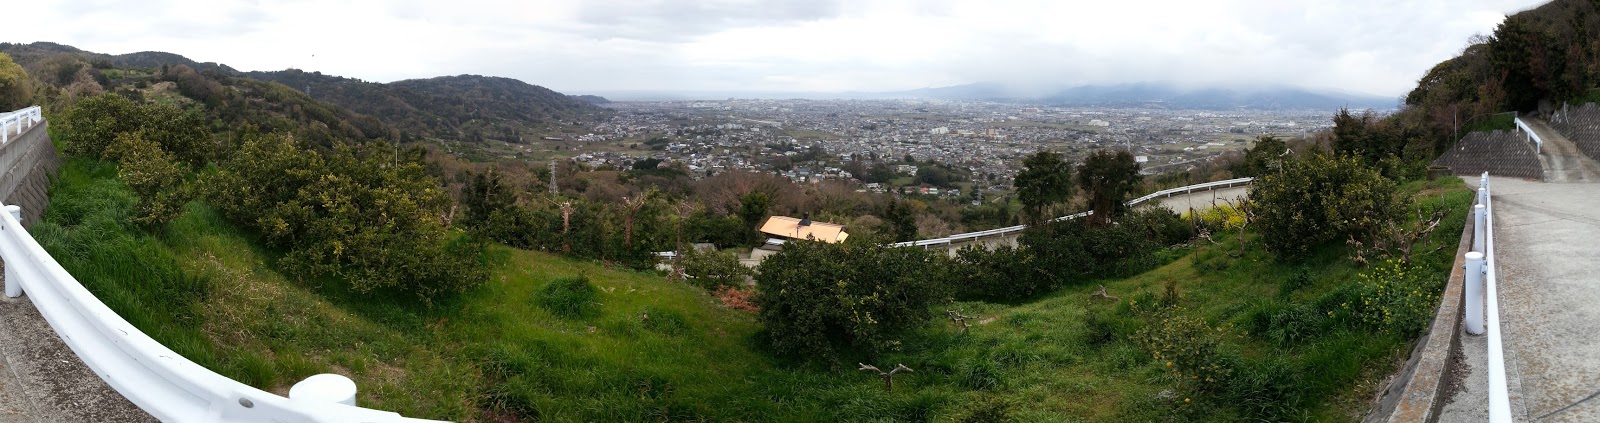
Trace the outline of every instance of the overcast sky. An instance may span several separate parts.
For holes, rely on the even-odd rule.
[[[116,54],[150,50],[178,53],[202,62],[220,62],[241,70],[282,70],[290,67],[380,82],[466,73],[512,77],[568,93],[626,90],[835,91],[890,91],[991,81],[1034,87],[1135,82],[1167,82],[1185,85],[1287,85],[1395,96],[1403,95],[1433,64],[1459,53],[1470,35],[1491,33],[1504,16],[1544,2],[1532,0],[1208,0],[1200,1],[1078,0],[708,0],[485,0],[346,2],[319,0],[83,0],[9,5],[6,11],[23,13],[0,26],[0,42],[53,41],[96,52]]]

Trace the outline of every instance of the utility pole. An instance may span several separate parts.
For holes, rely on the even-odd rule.
[[[550,167],[550,182],[549,184],[552,197],[560,194],[557,185],[557,160],[552,158],[549,165]]]

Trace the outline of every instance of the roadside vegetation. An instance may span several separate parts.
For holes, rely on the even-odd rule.
[[[1343,420],[1363,411],[1375,383],[1396,366],[1438,299],[1407,297],[1412,288],[1437,292],[1471,195],[1458,181],[1416,182],[1399,188],[1407,197],[1453,209],[1410,267],[1393,262],[1363,267],[1338,242],[1322,246],[1296,262],[1283,262],[1264,249],[1258,234],[1246,232],[1245,254],[1237,256],[1239,237],[1221,229],[1209,239],[1158,248],[1170,260],[1126,278],[1087,278],[998,302],[925,298],[904,309],[916,315],[891,321],[897,330],[859,332],[826,355],[789,354],[765,341],[787,335],[782,328],[762,324],[783,299],[761,296],[759,313],[734,310],[701,286],[557,255],[493,246],[486,253],[490,275],[484,284],[427,308],[405,299],[365,296],[327,278],[295,279],[278,270],[285,253],[261,245],[212,207],[193,201],[162,231],[147,234],[132,222],[138,201],[107,162],[73,158],[64,168],[45,221],[32,229],[43,245],[113,309],[182,355],[234,379],[281,394],[298,379],[324,371],[351,375],[362,388],[362,404],[414,416],[472,421],[527,420],[816,420],[1120,421],[1170,418],[1227,421],[1249,418]],[[882,249],[862,242],[852,246],[812,245],[821,260],[841,260],[840,269],[879,260],[905,260],[915,249],[882,255],[843,254],[850,249]],[[855,369],[857,361],[886,369],[901,363],[916,371],[897,375],[893,392],[885,392],[878,377]],[[938,293],[937,278],[904,271],[902,278],[883,278],[880,294],[904,281]],[[850,315],[835,312],[819,318],[849,327]],[[946,309],[970,317],[952,324]],[[1227,211],[1198,218],[1224,221]],[[823,343],[842,331],[823,331]]]
[[[1016,198],[967,210],[928,201],[871,196],[835,185],[804,189],[771,175],[721,174],[687,186],[683,169],[648,162],[630,168],[557,175],[557,192],[546,197],[533,174],[463,166],[453,158],[381,140],[394,129],[276,84],[173,67],[139,74],[148,87],[106,94],[86,86],[42,95],[59,102],[51,113],[53,136],[67,160],[35,237],[95,294],[142,330],[191,360],[247,384],[278,393],[307,375],[328,372],[350,375],[362,387],[361,404],[419,417],[472,421],[1125,421],[1354,420],[1427,324],[1448,271],[1472,194],[1456,179],[1423,180],[1423,166],[1434,141],[1403,121],[1341,110],[1330,132],[1308,140],[1260,139],[1226,174],[1257,176],[1250,198],[1186,215],[1155,209],[1128,210],[1122,202],[1149,186],[1181,183],[1188,175],[1142,177],[1131,153],[1095,151],[1079,166],[1048,150],[1025,159]],[[689,244],[749,245],[762,239],[756,228],[766,216],[806,211],[862,227],[843,244],[793,242],[751,274],[728,252],[690,252]],[[943,253],[884,244],[953,231],[957,221],[976,226],[1032,222],[1016,247]],[[969,177],[951,168],[924,163],[909,179],[935,185]],[[87,85],[109,77],[98,69],[63,65],[57,79]],[[654,271],[656,251],[684,252],[672,272]],[[1089,218],[1056,222],[1050,217],[1093,210]],[[862,172],[892,177],[885,160]]]

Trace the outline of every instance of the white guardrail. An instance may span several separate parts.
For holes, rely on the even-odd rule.
[[[1483,275],[1486,287],[1485,298],[1487,313],[1487,360],[1489,371],[1489,416],[1491,422],[1502,423],[1509,423],[1513,421],[1511,414],[1500,324],[1500,311],[1498,307],[1496,258],[1494,243],[1494,217],[1492,191],[1488,172],[1481,176],[1479,201],[1484,207],[1483,253],[1484,257]]]
[[[1536,149],[1535,154],[1542,154],[1542,140],[1532,128],[1527,125],[1520,117],[1514,117],[1514,121],[1517,128],[1518,129],[1525,133],[1529,140],[1531,140],[1535,145]]]
[[[1489,176],[1486,171],[1481,178],[1473,211],[1474,225],[1472,250],[1465,255],[1464,273],[1464,330],[1471,335],[1487,335],[1486,358],[1488,370],[1489,422],[1512,422],[1503,353],[1499,316],[1493,230],[1494,217]]]
[[[1126,203],[1130,208],[1153,199],[1170,197],[1174,195],[1245,185],[1253,182],[1254,178],[1247,177],[1192,185],[1162,190],[1137,198]],[[967,240],[995,236],[1002,236],[1025,230],[1027,225],[1018,225],[1002,228],[958,234],[940,238],[902,242],[889,245],[894,247],[944,245]],[[1092,212],[1081,212],[1076,214],[1056,218],[1051,221],[1062,221],[1080,218],[1088,215]]]
[[[95,297],[42,248],[20,223],[21,208],[10,204],[0,216],[0,256],[4,261],[4,286],[6,297],[15,298],[24,293],[70,349],[112,388],[151,415],[165,422],[280,422],[335,423],[358,422],[434,422],[430,420],[406,418],[396,413],[355,407],[356,386],[346,377],[329,374],[315,375],[293,386],[287,398],[246,385],[211,371],[183,357],[137,329]],[[26,110],[4,115],[4,122],[12,122],[13,117],[26,114]]]
[[[28,108],[6,113],[0,114],[0,144],[8,143],[14,127],[18,136],[27,129],[43,120],[41,108],[37,106],[33,106]]]

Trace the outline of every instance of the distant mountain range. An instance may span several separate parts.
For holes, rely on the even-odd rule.
[[[1309,90],[1291,87],[1233,88],[1209,88],[1185,89],[1166,84],[1148,83],[1110,85],[1087,85],[1033,95],[1018,94],[1016,90],[998,83],[977,83],[963,85],[884,93],[893,97],[963,100],[1024,101],[1055,105],[1088,106],[1134,106],[1182,109],[1295,109],[1316,110],[1346,107],[1353,109],[1394,109],[1398,103],[1398,99],[1370,95]]]
[[[33,74],[51,78],[51,84],[66,86],[78,71],[91,72],[104,86],[112,82],[98,70],[113,68],[162,69],[166,67],[186,66],[219,81],[238,78],[280,83],[315,99],[363,116],[375,118],[392,127],[416,134],[469,141],[488,139],[516,140],[529,136],[563,130],[575,123],[592,121],[611,112],[595,105],[595,99],[582,99],[510,78],[473,75],[446,76],[381,83],[293,69],[267,72],[241,72],[222,64],[198,62],[177,54],[152,51],[113,55],[90,52],[57,43],[37,42],[29,44],[0,43],[0,51],[9,55]]]

